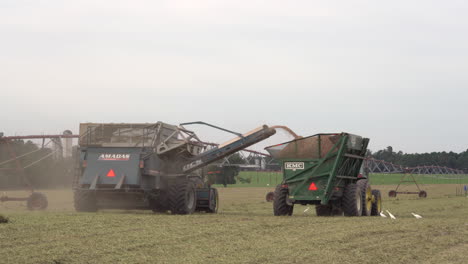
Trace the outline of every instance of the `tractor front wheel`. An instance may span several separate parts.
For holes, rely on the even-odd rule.
[[[342,207],[345,216],[361,216],[362,214],[363,209],[362,196],[362,192],[359,184],[351,183],[345,187],[342,199]]]
[[[195,187],[193,182],[188,180],[184,180],[182,181],[173,182],[169,188],[168,202],[169,200],[169,208],[172,214],[191,214],[195,211],[196,207],[196,201],[197,203]]]
[[[290,202],[289,197],[289,193],[288,188],[283,187],[280,185],[278,185],[275,190],[274,197],[273,205],[274,213],[275,216],[291,216],[293,212],[294,205]]]

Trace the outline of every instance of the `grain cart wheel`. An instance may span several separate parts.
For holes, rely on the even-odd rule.
[[[268,192],[265,198],[267,202],[272,202],[274,199],[274,192]]]
[[[286,215],[290,216],[292,215],[294,206],[289,199],[289,193],[288,188],[285,188],[280,185],[278,185],[275,190],[274,197],[273,205],[274,213],[275,216],[286,216]]]
[[[373,198],[372,205],[371,216],[379,216],[381,211],[382,211],[382,207],[381,192],[378,190],[372,190],[372,194]]]
[[[362,195],[362,216],[369,216],[371,215],[372,205],[372,192],[371,187],[367,179],[357,180],[357,184],[360,187]]]
[[[94,192],[90,191],[81,191],[79,190],[74,192],[74,206],[76,211],[79,212],[95,212],[98,210],[97,205],[96,197]]]
[[[317,217],[318,216],[331,216],[332,214],[332,206],[330,205],[316,205],[315,208]]]
[[[209,208],[207,209],[206,210],[207,213],[217,213],[219,205],[219,199],[218,192],[216,188],[211,188],[210,191],[210,197]]]
[[[191,214],[195,211],[196,207],[196,201],[197,203],[195,187],[193,182],[188,180],[178,181],[173,183],[169,188],[168,198],[169,208],[172,214]]]
[[[389,190],[388,196],[391,197],[396,197],[397,195],[396,191],[395,190],[391,190],[390,192]]]
[[[30,210],[42,210],[46,209],[48,205],[48,201],[46,196],[42,193],[37,192],[33,192],[29,197],[27,200],[27,208]]]
[[[345,187],[342,199],[342,207],[345,216],[361,216],[362,214],[362,193],[361,189],[359,185],[354,183],[350,183]]]
[[[427,196],[427,192],[423,190],[421,190],[418,195],[420,198],[426,198]]]

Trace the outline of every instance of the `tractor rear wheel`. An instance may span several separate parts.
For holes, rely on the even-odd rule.
[[[182,181],[178,181],[173,183],[169,188],[168,198],[169,208],[172,214],[191,214],[195,211],[196,207],[196,201],[197,203],[195,187],[193,182],[189,180],[184,180]]]
[[[345,216],[361,216],[362,214],[362,192],[359,184],[351,183],[345,187],[342,199],[342,207]]]
[[[46,209],[48,205],[48,201],[46,197],[43,193],[35,192],[33,192],[29,197],[27,200],[27,208],[30,210],[42,210]]]
[[[211,188],[210,191],[210,197],[209,206],[205,211],[208,213],[217,213],[219,205],[219,199],[218,192],[216,188]]]
[[[372,205],[372,192],[371,187],[367,179],[362,179],[357,181],[357,185],[360,187],[362,195],[361,200],[362,198],[362,216],[369,216],[371,215]]]
[[[82,191],[78,190],[74,192],[74,206],[76,211],[79,212],[95,212],[98,210],[96,197],[94,192],[90,191]]]
[[[275,190],[274,197],[273,205],[274,213],[275,216],[291,216],[293,212],[294,205],[290,202],[289,197],[289,193],[288,188],[285,188],[280,185],[278,185]]]
[[[381,192],[378,190],[372,190],[373,201],[372,204],[371,216],[379,216],[379,215],[382,210],[382,205]]]

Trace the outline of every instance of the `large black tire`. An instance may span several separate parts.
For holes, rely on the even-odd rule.
[[[358,184],[350,183],[345,187],[342,200],[342,207],[345,216],[361,216],[362,214],[362,192],[360,187]]]
[[[46,209],[48,205],[48,201],[46,196],[42,193],[37,192],[33,192],[29,197],[27,200],[27,208],[30,210],[42,210]]]
[[[372,205],[372,190],[370,185],[367,179],[362,179],[357,181],[357,185],[360,187],[362,195],[361,199],[362,201],[362,216],[369,216],[371,215]]]
[[[285,188],[280,185],[278,185],[275,190],[274,197],[273,205],[274,213],[275,216],[291,216],[293,212],[294,206],[289,200],[289,193],[288,188]]]
[[[92,191],[82,191],[78,190],[74,192],[74,206],[76,211],[79,212],[95,212],[98,210],[97,206],[97,202],[95,193]]]
[[[381,192],[378,190],[372,190],[373,201],[372,204],[371,216],[379,216],[381,211],[382,211],[382,203]]]
[[[219,205],[219,199],[218,192],[216,188],[211,188],[210,191],[210,201],[209,206],[205,211],[208,213],[217,213]]]
[[[195,211],[197,199],[195,187],[193,182],[189,180],[183,180],[172,183],[169,188],[168,199],[169,209],[172,214],[191,214]]]

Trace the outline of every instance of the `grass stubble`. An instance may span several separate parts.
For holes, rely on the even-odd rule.
[[[264,201],[265,194],[273,188],[220,188],[220,207],[218,215],[198,214],[183,216],[164,214],[156,214],[146,211],[103,210],[97,213],[77,213],[73,211],[72,194],[70,190],[53,190],[45,191],[49,198],[49,208],[42,212],[28,212],[22,202],[0,203],[0,212],[10,220],[8,224],[0,225],[0,263],[358,263],[410,263],[465,263],[468,256],[468,198],[446,195],[454,192],[454,185],[433,185],[425,187],[428,192],[428,198],[420,199],[415,195],[400,195],[396,198],[387,198],[386,192],[393,186],[380,186],[384,199],[384,208],[396,216],[396,220],[379,217],[316,217],[313,206],[303,213],[308,206],[296,206],[292,217],[273,217],[272,204]],[[423,215],[422,219],[413,218],[411,212]]]

